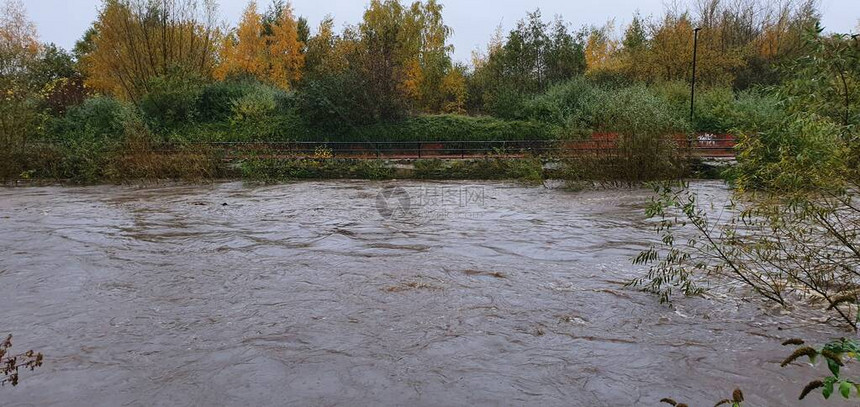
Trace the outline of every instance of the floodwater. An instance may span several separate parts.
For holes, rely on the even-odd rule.
[[[408,405],[412,406],[471,405],[657,406],[664,396],[695,405],[712,405],[740,385],[751,406],[819,405],[819,394],[800,404],[796,397],[815,369],[807,366],[778,367],[788,352],[779,342],[792,336],[818,340],[847,334],[839,328],[765,307],[741,291],[705,298],[677,300],[675,309],[660,305],[655,297],[622,287],[622,283],[644,271],[630,260],[656,238],[643,212],[649,189],[613,189],[576,192],[503,183],[444,183],[335,181],[257,187],[243,184],[0,188],[0,331],[15,333],[13,350],[37,349],[45,354],[45,365],[33,372],[22,372],[20,386],[0,388],[0,405],[14,406]],[[720,183],[701,182],[694,186],[718,206],[729,194]]]

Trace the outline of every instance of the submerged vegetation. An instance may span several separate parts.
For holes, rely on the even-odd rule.
[[[32,370],[38,367],[42,366],[44,355],[30,350],[20,354],[13,354],[9,351],[12,346],[12,336],[10,333],[0,345],[0,373],[3,377],[0,377],[0,385],[5,385],[7,382],[13,386],[17,386],[19,382],[19,372],[22,368]]]
[[[853,66],[839,56],[856,47],[856,39],[816,31],[818,16],[814,1],[770,3],[748,0],[732,3],[717,1],[691,5],[695,13],[676,6],[661,16],[637,16],[617,33],[613,24],[575,28],[559,17],[548,22],[537,9],[506,33],[500,30],[467,66],[454,61],[442,3],[430,0],[405,4],[397,0],[371,0],[361,21],[337,31],[332,17],[313,27],[286,2],[276,1],[264,9],[250,1],[237,27],[225,29],[220,23],[215,2],[208,0],[104,0],[97,19],[71,52],[40,42],[19,1],[7,0],[3,10],[0,63],[0,176],[5,180],[33,178],[95,182],[147,178],[201,179],[259,173],[264,166],[274,178],[314,175],[387,177],[387,172],[358,169],[315,170],[302,162],[286,162],[284,168],[275,169],[276,162],[225,163],[223,153],[206,142],[355,142],[517,140],[584,140],[609,134],[621,141],[617,152],[585,154],[567,163],[564,175],[573,180],[646,180],[689,175],[689,161],[679,146],[699,133],[732,134],[748,143],[760,142],[756,135],[806,131],[785,118],[796,115],[790,94],[808,93],[808,84],[795,78],[830,78]],[[856,121],[856,83],[849,76],[818,99],[840,101],[825,109],[848,122]],[[697,99],[693,116],[689,111],[693,27],[700,27]],[[444,178],[475,176],[457,167],[469,164],[447,164],[451,172],[430,171]],[[829,71],[819,71],[815,64],[821,57],[833,62]]]

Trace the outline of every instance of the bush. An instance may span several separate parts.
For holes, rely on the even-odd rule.
[[[524,108],[525,115],[530,119],[562,126],[570,133],[576,133],[594,127],[594,118],[597,98],[602,97],[603,91],[583,77],[579,77],[550,88],[545,94],[538,96],[526,102]]]
[[[774,126],[782,119],[785,113],[778,99],[774,94],[758,90],[749,90],[735,93],[728,87],[717,87],[697,90],[694,121],[691,125],[691,131],[721,134],[730,133],[734,134],[754,132]],[[659,96],[666,102],[676,118],[683,120],[689,117],[690,101],[690,84],[675,81],[662,83],[653,87]]]
[[[92,182],[104,179],[110,172],[111,156],[120,150],[129,137],[152,137],[132,107],[114,99],[105,97],[95,97],[87,100],[82,104],[71,109],[63,117],[54,119],[49,124],[49,130],[46,136],[47,140],[55,142],[57,147],[47,152],[59,156],[59,162],[52,166],[39,168],[38,175],[50,178],[69,179],[79,182]]]
[[[526,102],[523,109],[524,116],[532,120],[553,124],[562,128],[565,135],[588,135],[592,132],[612,132],[634,134],[654,134],[662,136],[687,132],[690,128],[689,124],[667,101],[660,88],[652,88],[641,85],[622,87],[610,87],[597,85],[585,78],[580,77],[555,86],[545,93]]]
[[[49,125],[49,130],[46,136],[50,140],[66,143],[84,140],[98,141],[120,140],[122,136],[126,121],[132,116],[133,112],[129,106],[115,99],[108,97],[94,97],[87,100],[80,105],[72,108],[63,117],[53,120]]]
[[[342,141],[450,141],[537,140],[549,140],[557,137],[559,128],[551,125],[532,121],[502,120],[490,117],[475,117],[455,115],[424,115],[410,118],[400,122],[392,123],[385,123],[353,128],[346,133]]]
[[[269,114],[286,114],[294,111],[296,103],[294,94],[279,89],[250,78],[235,78],[205,86],[201,91],[195,107],[198,113],[198,122],[208,123],[219,122],[228,122],[237,118],[237,112],[240,116],[249,113],[248,118],[262,113]]]
[[[239,125],[267,119],[274,115],[277,108],[276,93],[274,89],[260,86],[254,88],[249,92],[237,99],[231,100],[231,110],[232,114],[231,121],[234,125]]]
[[[0,178],[7,180],[18,176],[26,163],[24,159],[27,147],[31,139],[38,135],[40,119],[37,108],[39,101],[35,95],[20,89],[13,88],[5,90],[6,94],[0,101],[0,141]]]
[[[295,95],[248,78],[213,83],[202,88],[195,103],[196,120],[172,129],[167,139],[174,142],[272,141],[286,141],[298,139],[313,139],[314,135],[296,111]]]
[[[614,132],[631,136],[664,136],[687,133],[691,130],[687,120],[677,115],[654,90],[643,85],[637,85],[630,87],[610,91],[602,90],[594,100],[593,115],[593,129],[602,132]]]
[[[650,87],[675,110],[678,115],[689,115],[690,97],[690,84],[683,81],[668,81],[655,84]]]
[[[297,109],[301,116],[305,118],[310,126],[314,127],[326,132],[342,133],[356,126],[368,125],[383,122],[376,107],[378,101],[373,100],[364,89],[365,85],[359,75],[353,72],[346,72],[340,74],[327,76],[323,78],[311,80],[306,83],[297,101]]]
[[[846,178],[851,178],[850,169],[845,164],[849,162],[850,146],[842,139],[839,126],[828,120],[824,120],[813,114],[797,114],[777,125],[755,134],[742,135],[738,147],[738,164],[734,170],[735,184],[742,190],[755,190],[759,189],[789,193],[800,190],[820,189],[825,190],[840,189]]]
[[[203,123],[214,122],[225,122],[229,121],[233,113],[233,101],[237,100],[241,98],[252,91],[255,85],[254,81],[244,80],[228,80],[216,82],[206,86],[202,89],[196,105],[196,109],[198,113],[198,121]]]
[[[618,149],[610,151],[598,150],[562,160],[557,176],[571,183],[586,182],[606,182],[639,183],[658,180],[672,180],[685,177],[690,174],[689,159],[684,150],[679,148],[677,140],[672,137],[649,136],[635,137],[622,135],[618,142]]]
[[[181,147],[175,150],[167,151],[160,151],[152,141],[145,133],[128,139],[118,148],[109,153],[103,177],[114,181],[147,179],[148,180],[164,179],[183,180],[193,180],[214,179],[224,175],[225,171],[218,159],[218,154],[212,149],[199,147],[189,148]]]
[[[299,179],[388,179],[394,176],[394,169],[386,165],[381,161],[372,161],[348,159],[330,159],[324,160],[308,159],[286,160],[264,159],[254,159],[241,162],[240,169],[243,178],[251,180],[268,182]]]
[[[725,129],[734,134],[751,134],[775,128],[786,119],[787,113],[776,95],[759,91],[745,91],[737,94],[734,102],[728,111],[721,112],[721,116],[726,120]]]
[[[735,106],[735,96],[732,90],[728,88],[713,88],[697,93],[694,115],[694,119],[692,124],[693,130],[699,133],[705,133],[724,134],[729,132],[733,127],[730,118]]]
[[[528,183],[541,183],[544,179],[544,175],[542,162],[536,158],[508,159],[496,158],[490,158],[481,160],[451,160],[445,161],[437,159],[423,160],[415,160],[414,165],[414,177],[418,179],[465,179],[490,180],[513,179]]]
[[[147,82],[148,93],[141,99],[139,106],[143,118],[150,128],[160,131],[173,129],[194,120],[196,113],[195,106],[202,92],[202,79],[196,76],[184,73],[179,70],[175,70],[168,74],[150,78]]]
[[[589,136],[593,133],[611,133],[617,149],[610,151],[596,150],[565,161],[562,176],[568,180],[639,181],[681,177],[687,173],[687,156],[679,146],[690,130],[689,122],[678,113],[667,100],[666,95],[676,86],[671,84],[662,88],[639,85],[620,87],[599,86],[584,78],[577,78],[555,86],[544,94],[534,98],[526,103],[525,112],[530,119],[560,127],[559,135],[569,137],[580,135]]]
[[[487,109],[490,114],[496,117],[512,120],[525,118],[524,111],[525,107],[523,93],[510,86],[499,85],[499,87],[491,91],[487,96]]]

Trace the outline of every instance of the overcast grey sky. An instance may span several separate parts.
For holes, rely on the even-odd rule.
[[[441,0],[445,6],[444,15],[446,23],[454,29],[452,41],[455,47],[455,59],[467,62],[473,49],[483,48],[500,22],[507,31],[528,11],[540,8],[546,20],[557,14],[576,27],[593,24],[600,25],[614,17],[618,26],[626,24],[637,9],[643,16],[660,14],[663,9],[664,0],[537,0],[531,1],[508,0]],[[32,20],[36,22],[42,42],[53,42],[67,49],[72,47],[96,17],[101,0],[23,0]],[[313,28],[327,14],[332,14],[338,25],[358,22],[368,1],[362,0],[293,0],[292,4],[297,14],[307,17]],[[860,16],[860,0],[822,0],[823,23],[828,31],[847,32],[855,30]],[[219,0],[221,18],[232,24],[237,21],[248,0]],[[257,0],[263,9],[271,0]]]

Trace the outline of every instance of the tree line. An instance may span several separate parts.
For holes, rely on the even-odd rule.
[[[38,44],[34,29],[15,2],[8,3],[4,21],[5,63],[44,71],[31,63],[37,59],[64,58],[66,64],[51,74],[67,79],[82,78],[90,92],[109,95],[139,104],[158,82],[155,78],[170,76],[201,82],[248,77],[284,90],[307,91],[312,99],[358,122],[395,120],[414,113],[485,113],[505,115],[516,97],[543,92],[550,86],[584,74],[604,81],[635,82],[687,81],[691,78],[692,30],[700,27],[698,77],[704,85],[722,85],[740,89],[778,83],[777,64],[799,56],[803,33],[819,21],[815,0],[773,2],[762,0],[698,0],[689,8],[674,4],[662,16],[644,18],[636,13],[619,36],[613,22],[575,30],[558,15],[548,24],[538,10],[530,13],[506,34],[500,27],[483,52],[476,52],[470,65],[455,63],[450,38],[454,31],[444,23],[443,5],[436,0],[419,1],[409,4],[396,0],[371,0],[360,22],[337,31],[334,19],[328,16],[313,30],[284,0],[275,0],[263,12],[255,1],[249,2],[236,28],[220,24],[214,0],[105,0],[95,22],[70,54],[51,45]]]
[[[648,133],[697,131],[724,132],[754,123],[752,117],[767,116],[776,96],[767,89],[793,83],[792,63],[812,56],[809,44],[830,38],[818,28],[820,18],[815,0],[696,0],[692,3],[670,5],[659,17],[633,14],[629,23],[617,28],[614,22],[577,28],[560,17],[546,18],[538,9],[528,13],[508,31],[498,28],[484,50],[476,50],[468,63],[453,60],[452,29],[444,20],[444,5],[437,0],[371,0],[357,24],[339,24],[329,15],[314,28],[287,2],[277,0],[265,5],[249,2],[235,28],[220,21],[215,0],[104,0],[95,21],[71,50],[42,43],[20,0],[5,0],[0,28],[0,139],[6,153],[23,147],[29,140],[73,142],[99,140],[98,146],[124,139],[125,134],[144,131],[155,141],[308,140],[395,137],[400,139],[440,137],[456,126],[466,138],[499,139],[526,128],[530,132],[516,138],[564,137],[598,131],[627,131],[645,120],[655,126]],[[841,84],[832,82],[832,96],[842,102],[843,119],[853,123],[857,83],[850,74]],[[688,119],[694,29],[699,27],[697,79],[703,89],[693,122]],[[844,63],[827,77],[829,83],[852,68]],[[841,36],[833,44],[850,48],[854,42]]]

